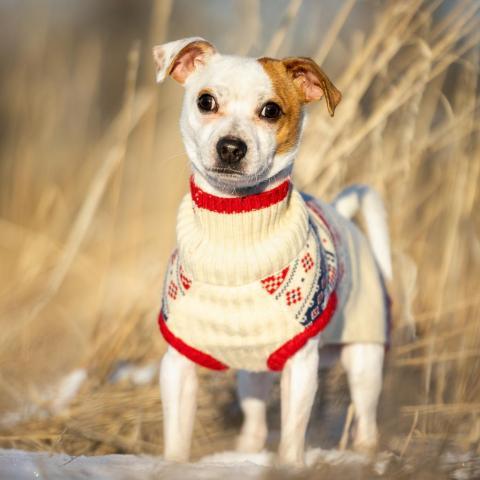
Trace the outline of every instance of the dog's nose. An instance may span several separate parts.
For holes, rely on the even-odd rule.
[[[222,137],[218,142],[216,148],[220,159],[224,162],[228,164],[233,164],[238,163],[241,159],[245,157],[247,150],[247,146],[245,142],[239,138],[226,136],[228,137]]]

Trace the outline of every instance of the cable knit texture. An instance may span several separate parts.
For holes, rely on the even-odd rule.
[[[177,223],[178,248],[171,257],[166,276],[159,323],[161,331],[167,342],[193,361],[205,367],[221,370],[229,367],[254,371],[281,370],[287,359],[302,347],[309,339],[325,329],[336,312],[342,308],[348,297],[351,283],[348,250],[342,238],[347,236],[343,222],[331,207],[296,191],[288,180],[267,192],[239,198],[220,198],[203,191],[191,180],[191,192],[181,203]]]

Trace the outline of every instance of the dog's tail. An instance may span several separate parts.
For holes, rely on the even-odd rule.
[[[360,211],[366,226],[367,234],[373,253],[381,272],[386,280],[391,280],[392,276],[392,267],[389,236],[385,209],[382,200],[376,191],[364,185],[353,185],[342,191],[334,200],[333,205],[338,212],[350,220]]]

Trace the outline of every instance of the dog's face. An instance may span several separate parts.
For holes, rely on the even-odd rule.
[[[185,86],[185,95],[181,118],[181,130],[186,150],[195,170],[209,183],[218,190],[229,192],[248,188],[289,173],[300,139],[303,121],[303,106],[307,103],[325,96],[331,116],[342,96],[321,69],[311,60],[306,58],[289,58],[281,60],[266,58],[257,59],[223,55],[219,54],[212,45],[200,38],[190,38],[154,47],[154,57],[157,68],[157,81],[162,81],[167,74]]]

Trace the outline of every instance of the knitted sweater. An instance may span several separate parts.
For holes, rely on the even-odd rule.
[[[271,190],[259,194],[238,198],[220,198],[202,191],[191,178],[191,193],[184,198],[179,209],[177,228],[178,247],[172,255],[167,270],[159,322],[160,330],[168,343],[193,361],[207,368],[222,370],[229,367],[254,371],[281,370],[287,359],[302,347],[308,339],[320,333],[344,306],[351,288],[350,261],[347,245],[346,221],[330,206],[296,191],[288,180]]]

